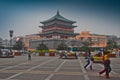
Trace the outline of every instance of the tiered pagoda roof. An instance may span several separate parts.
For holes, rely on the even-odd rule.
[[[51,21],[56,20],[64,21],[70,23],[76,23],[76,22],[65,18],[59,14],[59,11],[57,11],[57,14],[51,18],[45,21],[44,21],[40,23],[44,23],[43,24]]]

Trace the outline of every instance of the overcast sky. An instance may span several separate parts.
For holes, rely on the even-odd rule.
[[[4,39],[9,39],[9,30],[14,30],[14,37],[17,36],[21,36],[38,33],[42,29],[37,26],[42,25],[40,22],[48,19],[56,15],[58,9],[60,13],[60,15],[61,15],[68,19],[75,21],[77,22],[73,25],[75,25],[79,26],[75,28],[75,33],[79,33],[84,30],[87,30],[91,32],[92,33],[98,34],[115,35],[119,37],[120,37],[120,1],[118,0],[0,0],[0,37]]]

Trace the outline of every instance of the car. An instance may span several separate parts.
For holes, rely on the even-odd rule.
[[[5,58],[10,57],[14,57],[12,53],[13,52],[9,52],[11,51],[7,49],[3,49],[2,48],[0,57]]]
[[[103,58],[101,57],[95,56],[93,57],[94,61],[92,62],[97,63],[102,63],[103,62]]]

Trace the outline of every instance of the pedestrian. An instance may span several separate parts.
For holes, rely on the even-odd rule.
[[[86,69],[91,68],[89,69],[93,70],[93,67],[92,67],[94,59],[92,56],[90,59],[90,62],[86,68]]]
[[[88,54],[88,56],[91,57],[91,51],[89,49]]]
[[[59,59],[61,59],[63,55],[61,50],[60,52],[59,50]]]
[[[0,56],[2,56],[2,52],[0,48]]]
[[[120,56],[120,49],[119,51],[119,58]]]
[[[31,54],[29,50],[28,55],[28,60],[31,60]]]
[[[116,56],[119,57],[120,57],[120,50],[118,49],[116,53]]]
[[[91,54],[90,49],[87,53],[86,60],[87,64],[83,67],[86,69],[86,68],[90,63]],[[92,66],[90,66],[90,69],[92,69]]]
[[[104,69],[99,72],[100,75],[104,73],[105,72],[106,72],[105,77],[108,78],[109,78],[109,74],[111,71],[110,63],[109,54],[111,52],[105,51],[104,50],[103,59]]]

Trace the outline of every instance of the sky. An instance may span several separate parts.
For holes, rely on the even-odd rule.
[[[120,37],[120,1],[118,0],[0,0],[0,37],[3,39],[10,39],[9,32],[9,30],[14,30],[13,37],[19,36],[23,36],[31,34],[35,34],[42,30],[38,26],[42,25],[40,22],[44,21],[56,15],[58,9],[60,14],[61,15],[70,20],[76,21],[75,25],[77,26],[74,30],[75,33],[79,33],[82,31],[86,30],[93,34],[108,35],[115,35],[119,37]]]

